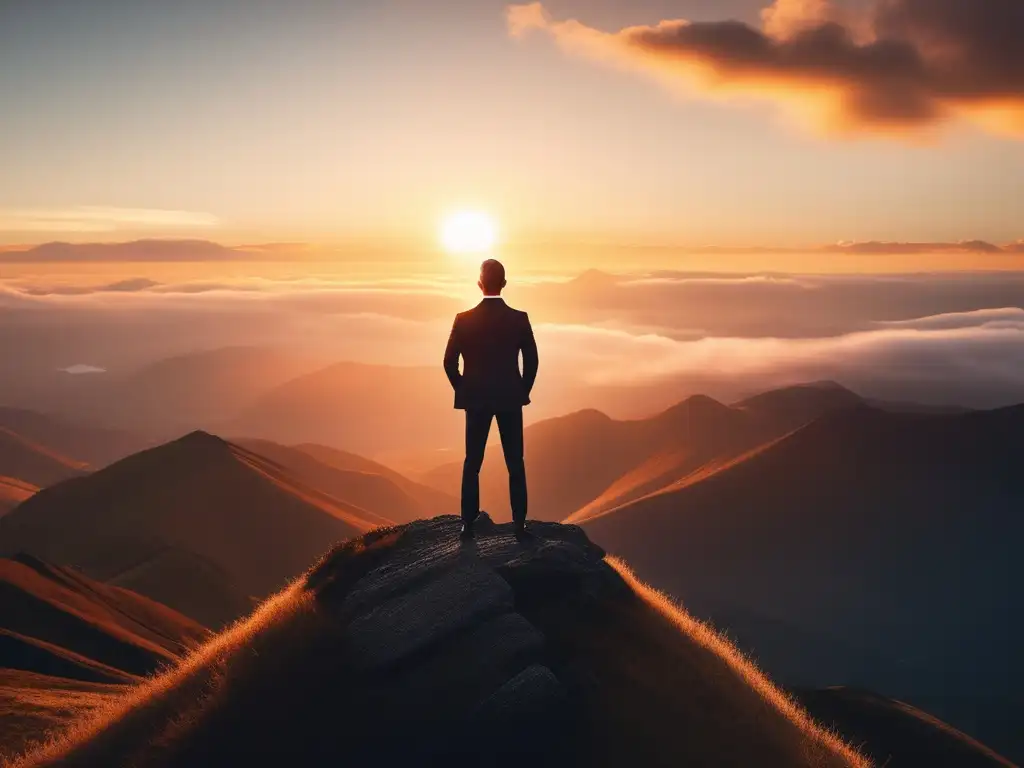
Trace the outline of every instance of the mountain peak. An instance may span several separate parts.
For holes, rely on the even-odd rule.
[[[530,541],[517,541],[509,525],[494,525],[485,515],[472,542],[459,542],[459,518],[443,517],[375,531],[335,548],[301,580],[271,599],[249,619],[230,630],[188,664],[150,682],[124,711],[107,710],[81,737],[51,749],[72,760],[87,754],[100,764],[122,764],[129,755],[138,766],[237,762],[249,756],[287,754],[289,764],[319,765],[338,756],[338,722],[361,737],[344,743],[346,763],[354,766],[402,764],[506,764],[511,738],[520,761],[538,765],[639,763],[865,767],[865,761],[813,723],[730,646],[638,582],[574,526],[536,523]],[[212,695],[196,702],[195,686],[209,684]],[[252,729],[256,720],[275,723],[273,728]]]
[[[772,422],[785,429],[795,429],[832,412],[865,406],[866,402],[861,396],[833,380],[795,385],[762,393],[734,404],[734,408],[748,412]]]
[[[245,598],[266,596],[305,568],[311,559],[339,540],[362,533],[382,523],[364,511],[306,485],[276,464],[208,433],[197,430],[173,442],[135,454],[92,474],[43,489],[0,518],[0,556],[26,550],[52,563],[74,563],[93,578],[107,579],[129,574],[138,590],[188,615],[208,615],[208,589],[195,587],[194,574],[183,577],[180,562],[193,556],[217,564]],[[232,621],[237,615],[222,615],[220,621]]]
[[[689,397],[673,408],[684,409],[691,411],[726,411],[730,408],[717,400],[709,396],[702,394],[698,394]]]
[[[214,447],[223,448],[229,446],[228,442],[220,437],[201,430],[196,430],[178,439],[175,443],[179,445],[188,446],[193,446]]]

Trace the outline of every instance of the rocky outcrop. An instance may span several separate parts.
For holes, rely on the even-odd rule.
[[[414,523],[396,531],[379,531],[361,541],[368,549],[354,552],[350,543],[328,557],[309,574],[308,583],[323,608],[344,620],[343,649],[354,672],[373,682],[368,696],[380,722],[428,724],[400,744],[373,747],[375,759],[455,760],[478,764],[502,764],[506,760],[555,761],[566,746],[566,723],[572,720],[566,687],[548,664],[544,634],[516,609],[516,602],[535,588],[557,594],[560,582],[589,583],[593,591],[615,583],[617,577],[604,562],[604,553],[575,526],[535,523],[529,538],[517,541],[510,525],[497,526],[486,515],[477,523],[477,538],[466,542],[459,539],[460,520],[450,516]],[[432,700],[437,706],[426,712],[416,707]]]

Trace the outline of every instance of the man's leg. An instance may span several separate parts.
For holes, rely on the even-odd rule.
[[[509,477],[510,502],[514,521],[525,522],[527,515],[527,484],[524,457],[523,416],[522,408],[496,414],[503,451]]]
[[[490,412],[466,410],[465,459],[463,469],[461,495],[461,512],[464,523],[472,524],[479,512],[479,475],[483,463],[492,416]]]

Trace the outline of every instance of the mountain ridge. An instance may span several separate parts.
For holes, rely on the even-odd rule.
[[[69,480],[38,493],[0,519],[0,556],[25,550],[52,562],[72,564],[99,580],[108,579],[167,550],[187,552],[216,564],[241,591],[236,600],[240,606],[248,595],[263,597],[302,571],[311,559],[335,542],[389,522],[296,481],[274,463],[207,433],[195,432],[175,441],[131,456],[89,476]],[[188,615],[209,617],[212,607],[204,604],[203,592],[192,587],[168,604]],[[212,593],[223,594],[223,580],[218,577]],[[152,575],[138,584],[152,584],[161,580]],[[223,615],[217,625],[234,620],[237,616]],[[53,537],[52,530],[67,530],[66,536]],[[90,518],[83,519],[80,510],[91,510]]]

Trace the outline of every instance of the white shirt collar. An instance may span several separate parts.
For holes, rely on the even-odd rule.
[[[503,298],[499,295],[485,295],[484,294],[483,299],[495,299],[499,300]]]

